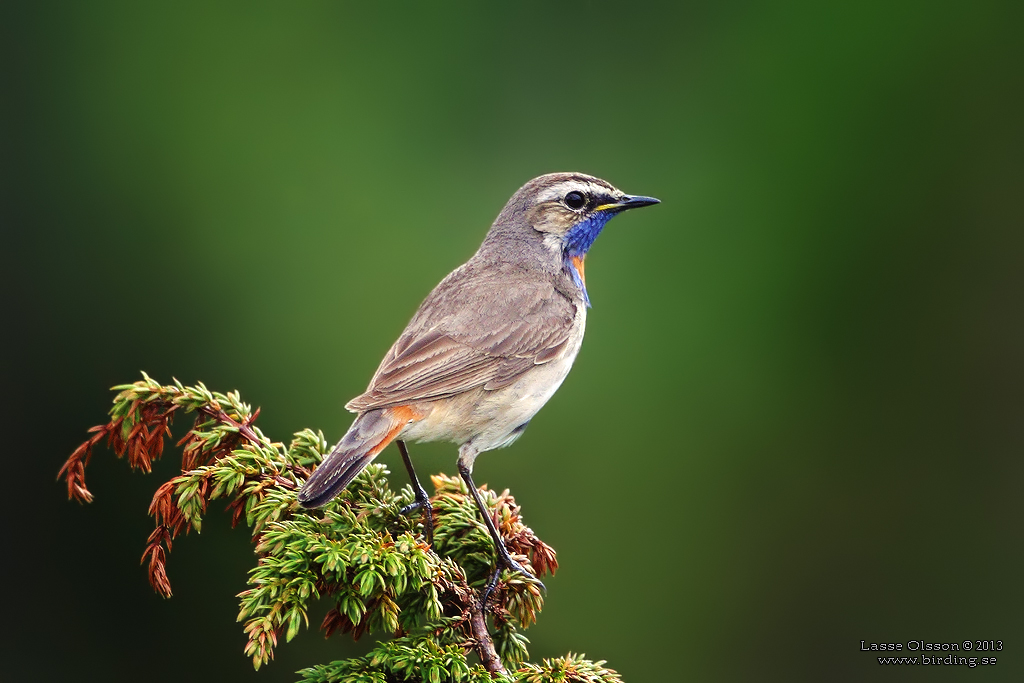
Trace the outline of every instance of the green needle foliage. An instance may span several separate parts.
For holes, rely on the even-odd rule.
[[[486,606],[480,604],[484,586],[496,566],[493,542],[460,478],[435,475],[433,547],[425,544],[421,520],[398,512],[415,498],[409,486],[398,492],[391,489],[383,465],[371,463],[337,499],[318,511],[304,510],[296,501],[297,490],[330,449],[321,431],[301,430],[288,445],[271,441],[253,424],[258,415],[234,393],[213,393],[204,386],[162,385],[143,374],[144,380],[117,387],[110,422],[90,429],[91,437],[74,451],[61,470],[70,497],[84,503],[93,500],[84,480],[93,447],[103,440],[132,467],[149,473],[153,461],[161,456],[175,413],[195,413],[194,424],[178,445],[182,447],[182,473],[159,487],[148,510],[157,523],[143,554],[153,589],[168,598],[172,593],[165,565],[174,540],[180,533],[199,532],[210,501],[224,499],[234,526],[242,522],[251,529],[257,562],[240,597],[239,619],[248,637],[245,653],[257,669],[271,660],[281,638],[290,642],[307,623],[313,601],[329,600],[333,605],[320,627],[328,637],[336,632],[358,638],[369,633],[383,638],[367,656],[304,669],[300,674],[306,683],[490,681],[622,683],[617,673],[576,655],[530,664],[523,630],[534,622],[544,603],[539,584],[517,573],[504,572]],[[556,554],[523,523],[518,505],[508,491],[498,494],[483,487],[480,492],[510,552],[538,577],[557,570]]]

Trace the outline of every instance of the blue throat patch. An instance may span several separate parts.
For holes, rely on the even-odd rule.
[[[615,214],[602,211],[592,216],[571,228],[565,235],[563,239],[563,265],[575,284],[581,289],[586,306],[589,308],[591,305],[585,284],[573,263],[573,259],[584,257],[606,224]]]

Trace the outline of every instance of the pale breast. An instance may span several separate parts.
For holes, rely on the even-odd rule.
[[[481,452],[508,445],[521,434],[522,429],[554,394],[566,378],[579,351],[585,331],[586,308],[579,306],[568,342],[557,356],[522,373],[513,383],[496,390],[489,390],[481,387],[447,399],[416,404],[415,408],[425,414],[422,419],[407,426],[400,437],[418,441],[450,441],[460,445],[471,442]]]

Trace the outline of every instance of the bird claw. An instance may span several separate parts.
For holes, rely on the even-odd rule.
[[[402,515],[406,515],[411,513],[424,507],[426,507],[432,510],[432,507],[429,501],[416,499],[418,500],[403,507],[399,510],[398,514]]]
[[[404,516],[423,508],[426,519],[424,523],[424,532],[428,545],[432,547],[433,541],[433,508],[431,502],[422,489],[417,492],[416,500],[400,509],[398,514]]]
[[[508,555],[503,555],[499,552],[498,562],[486,586],[481,602],[481,607],[485,608],[490,597],[497,585],[502,571],[505,569],[516,572],[522,575],[532,582],[537,584],[544,593],[548,592],[543,582],[532,573],[527,570],[518,562]]]

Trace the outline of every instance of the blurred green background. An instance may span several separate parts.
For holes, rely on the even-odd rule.
[[[3,681],[292,681],[300,668],[365,651],[368,645],[304,632],[257,675],[244,655],[236,598],[254,561],[245,530],[230,531],[222,513],[174,546],[168,569],[177,595],[167,602],[152,594],[138,561],[151,524],[144,511],[155,487],[176,470],[172,456],[147,478],[100,450],[90,471],[92,506],[70,504],[53,478],[63,459],[106,414],[110,386],[149,374],[231,391],[262,407],[261,428],[279,440],[308,425],[337,440],[351,421],[342,405],[363,389],[379,360],[433,284],[472,254],[507,197],[532,176],[565,169],[597,174],[629,192],[659,196],[663,205],[613,221],[592,250],[587,271],[592,301],[587,340],[571,377],[515,447],[480,458],[477,481],[512,490],[536,532],[558,550],[561,565],[539,623],[529,631],[532,659],[581,651],[622,672],[626,681],[1023,680],[1024,461],[1024,58],[1021,3],[963,2],[565,4],[121,3],[3,3],[2,264],[6,308],[3,431],[6,440]],[[859,649],[861,641],[1002,639],[996,668],[883,668]],[[436,443],[412,450],[423,472],[454,471],[455,448]],[[396,450],[382,456],[405,484]]]

